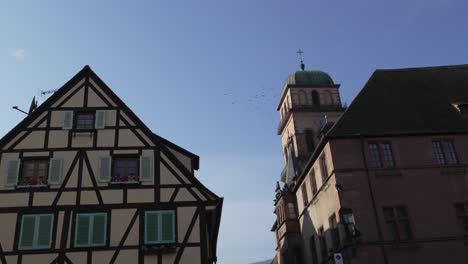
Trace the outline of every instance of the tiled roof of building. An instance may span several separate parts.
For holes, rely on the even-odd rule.
[[[400,69],[394,70],[376,70],[363,88],[326,136],[329,137],[345,137],[361,135],[377,135],[425,133],[468,132],[468,118],[462,116],[457,106],[460,103],[468,104],[468,65],[451,66]]]

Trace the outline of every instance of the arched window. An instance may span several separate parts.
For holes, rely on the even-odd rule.
[[[298,93],[299,101],[299,105],[306,105],[307,103],[306,93],[302,90],[301,89]]]
[[[305,137],[307,149],[308,152],[313,152],[314,148],[315,148],[314,143],[314,134],[312,130],[308,129],[306,129],[304,133],[305,133]]]
[[[326,98],[327,104],[333,105],[334,103],[333,97],[330,91],[325,91]]]
[[[317,91],[313,90],[315,91],[312,91],[312,99],[313,105],[319,106],[320,104],[320,97]]]

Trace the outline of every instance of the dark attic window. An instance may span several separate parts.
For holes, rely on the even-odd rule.
[[[94,112],[79,112],[76,114],[75,127],[76,129],[83,130],[90,129],[94,129],[94,116],[95,118]]]
[[[462,116],[463,117],[468,117],[468,104],[458,104],[457,107],[460,112],[460,113]]]

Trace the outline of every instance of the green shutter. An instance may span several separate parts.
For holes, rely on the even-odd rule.
[[[101,129],[105,127],[105,123],[106,113],[104,110],[98,110],[100,111],[96,111],[95,122],[95,128],[97,129]]]
[[[161,228],[161,232],[162,236],[161,238],[161,242],[166,243],[171,242],[175,242],[175,215],[174,211],[162,211],[160,212],[161,218],[161,223],[162,221]]]
[[[18,248],[22,250],[35,249],[45,249],[51,247],[53,226],[53,221],[54,217],[53,214],[44,214],[40,215],[23,215],[21,223],[20,239],[19,240]]]
[[[111,177],[111,157],[109,156],[107,157],[101,157],[99,161],[99,175],[98,180],[101,182],[109,182]]]
[[[154,244],[175,243],[175,211],[171,210],[169,211],[149,211],[145,212],[145,244]]]
[[[63,114],[63,129],[72,129],[73,127],[73,111],[64,111]]]
[[[8,161],[7,175],[5,185],[8,186],[14,186],[17,184],[19,173],[20,163],[21,163],[19,159],[15,159],[17,160],[12,160]]]
[[[148,156],[141,156],[140,159],[140,177],[139,175],[140,181],[152,181],[153,176],[152,169],[152,157]]]
[[[103,213],[98,213],[100,214],[95,214],[93,215],[92,236],[92,240],[91,244],[94,246],[104,246],[106,243],[106,236],[107,214]]]
[[[60,184],[62,178],[63,168],[63,159],[53,158],[51,159],[50,160],[50,166],[49,170],[48,183],[51,184]]]
[[[159,216],[158,212],[152,212],[149,211],[145,212],[145,243],[147,244],[151,244],[158,243],[159,239],[158,238],[159,234],[158,233],[158,220]]]
[[[75,239],[75,247],[83,247],[102,246],[106,246],[107,236],[107,213],[92,213],[88,214],[77,214],[76,218]]]
[[[89,244],[90,222],[90,218],[92,218],[88,215],[82,214],[78,214],[76,217],[76,221],[75,226],[76,224],[75,233],[75,246],[77,247],[84,246],[88,246]]]
[[[21,249],[29,249],[33,248],[34,244],[35,228],[36,217],[32,215],[23,215],[21,223],[21,227],[19,244],[18,248]]]
[[[37,236],[37,241],[35,249],[36,248],[50,248],[51,244],[52,233],[53,223],[53,215],[51,214],[47,214],[49,215],[44,215],[36,216],[37,221],[39,221],[38,225]]]

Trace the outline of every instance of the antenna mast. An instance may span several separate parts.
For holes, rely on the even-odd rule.
[[[49,90],[40,90],[40,94],[41,96],[45,96],[49,94],[55,93],[58,89],[53,89]]]

